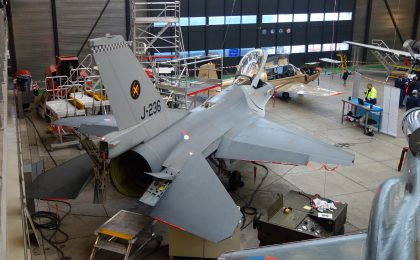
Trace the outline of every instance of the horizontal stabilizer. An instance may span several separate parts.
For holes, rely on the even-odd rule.
[[[75,199],[82,189],[89,181],[93,174],[93,167],[94,165],[88,154],[82,154],[58,166],[53,168],[38,176],[32,183],[27,191],[27,197],[32,198],[47,199],[52,198]]]
[[[350,165],[354,162],[355,155],[329,144],[324,143],[309,136],[297,133],[265,119],[259,119],[255,118],[247,127],[237,127],[228,132],[223,138],[216,153],[217,158],[254,161],[262,161],[293,164],[304,165],[311,161],[330,164]]]
[[[169,186],[163,196],[152,211],[151,216],[158,220],[213,242],[218,242],[230,237],[233,233],[241,218],[241,213],[208,163],[202,155],[194,155],[187,161],[182,169],[174,180]]]
[[[62,118],[54,122],[55,125],[71,127],[78,128],[78,132],[85,134],[89,134],[99,136],[103,136],[111,132],[118,130],[117,124],[113,115],[97,115],[93,116],[75,117]]]
[[[104,136],[109,133],[116,131],[118,131],[118,127],[114,126],[106,126],[88,125],[84,125],[84,124],[80,126],[77,131],[83,134],[94,135],[100,137]]]

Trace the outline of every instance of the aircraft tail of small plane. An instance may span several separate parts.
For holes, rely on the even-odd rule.
[[[125,41],[122,36],[109,36],[100,38],[92,39],[89,42],[93,52],[93,55],[98,66],[104,86],[110,99],[113,112],[119,130],[125,129],[140,123],[152,117],[153,121],[158,120],[165,120],[165,116],[157,116],[165,114],[166,105],[151,81],[146,74],[143,68],[130,48],[130,43]]]

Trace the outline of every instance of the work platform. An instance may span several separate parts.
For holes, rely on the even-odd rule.
[[[97,237],[90,258],[90,260],[94,259],[99,250],[104,250],[114,252],[125,256],[123,260],[134,259],[147,244],[153,240],[160,240],[159,236],[155,235],[152,228],[155,221],[153,218],[136,213],[124,210],[120,210],[120,211],[103,224],[94,232]],[[134,252],[132,252],[132,247],[142,238],[144,240]]]
[[[167,90],[172,91],[178,94],[181,94],[186,95],[190,97],[216,88],[221,86],[221,81],[217,79],[200,79],[200,81],[193,81],[188,84],[183,84],[179,86],[169,84],[165,84],[165,82],[158,83],[157,86],[158,88]]]

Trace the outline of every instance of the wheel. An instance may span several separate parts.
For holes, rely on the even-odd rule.
[[[238,189],[239,187],[243,187],[240,185],[244,182],[242,182],[240,172],[236,171],[234,171],[230,174],[229,181],[229,191],[234,191]]]
[[[288,92],[283,92],[282,94],[282,98],[286,100],[290,98],[290,96]]]

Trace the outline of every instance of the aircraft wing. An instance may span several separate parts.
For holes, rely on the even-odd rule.
[[[336,64],[340,64],[341,63],[340,61],[328,58],[320,58],[319,60],[324,62]]]
[[[231,236],[240,221],[241,217],[240,211],[204,157],[200,154],[196,154],[189,158],[152,211],[150,215],[158,220],[213,242],[218,242]]]
[[[410,53],[410,52],[399,50],[392,49],[388,48],[381,47],[373,45],[360,43],[349,41],[347,41],[343,42],[352,45],[369,49],[383,52],[390,53],[395,55],[408,57],[412,57],[412,55]],[[418,54],[414,54],[416,59],[420,59],[420,55]]]
[[[292,93],[299,95],[323,96],[333,96],[342,94],[342,92],[335,91],[319,87],[320,86],[314,86],[307,84],[301,83],[291,82],[277,88],[277,91],[281,92],[285,92]]]
[[[31,184],[27,192],[27,196],[31,198],[49,199],[49,198],[72,199],[76,198],[79,193],[89,181],[93,175],[93,163],[89,156],[85,153],[70,160],[39,175]]]
[[[286,163],[304,165],[311,161],[330,164],[351,165],[355,158],[354,154],[348,152],[303,134],[299,134],[286,128],[262,118],[255,118],[246,126],[236,127],[228,132],[223,138],[216,153],[216,157],[220,158],[229,159],[253,161],[263,161],[279,163]]]
[[[117,131],[118,129],[116,121],[113,115],[94,115],[96,116],[73,117],[63,118],[59,119],[54,122],[55,125],[63,125],[69,127],[73,127],[78,128],[78,131],[85,134],[92,134],[98,136],[103,136],[113,131]]]

